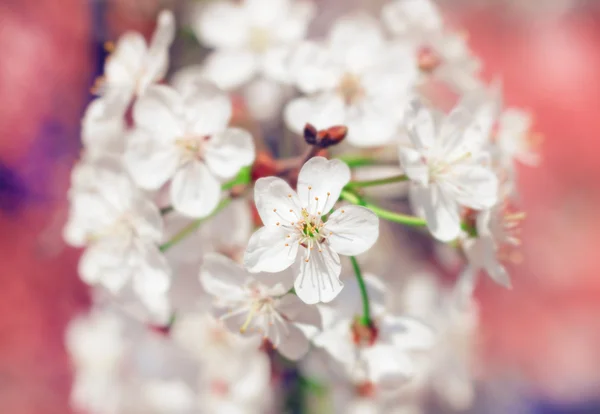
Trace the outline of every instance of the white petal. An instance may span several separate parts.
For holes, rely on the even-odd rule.
[[[281,19],[278,15],[275,22],[271,27],[273,31],[273,35],[280,43],[289,44],[295,43],[306,37],[308,25],[316,13],[316,5],[311,1],[295,1],[289,4],[285,18]]]
[[[150,132],[155,139],[160,140],[166,143],[171,143],[177,138],[183,136],[183,124],[179,114],[183,114],[183,103],[180,95],[173,89],[167,86],[161,85],[152,85],[146,91],[144,95],[137,100],[133,108],[133,116],[136,126],[143,128]]]
[[[328,38],[330,48],[335,55],[337,61],[341,62],[346,70],[354,73],[361,72],[370,66],[384,45],[384,40],[383,33],[376,19],[364,13],[357,13],[349,15],[343,16],[337,20],[331,29]]]
[[[163,234],[163,221],[159,210],[155,203],[141,195],[134,198],[132,205],[130,218],[132,227],[135,230],[136,236],[145,241],[157,243],[161,241]]]
[[[124,163],[127,168],[129,173],[137,185],[144,189],[151,190],[159,189],[163,185],[172,177],[175,172],[180,161],[180,155],[178,150],[174,143],[164,141],[160,139],[156,139],[148,129],[135,129],[128,137],[126,150],[124,156]]]
[[[86,151],[94,153],[101,152],[120,153],[124,145],[125,127],[124,114],[120,113],[113,114],[108,111],[107,102],[100,97],[89,104],[82,121],[82,140],[85,147]]]
[[[270,226],[282,225],[289,225],[293,222],[297,222],[301,215],[301,204],[295,191],[292,190],[288,183],[281,179],[276,177],[259,178],[255,183],[254,196],[257,210],[263,223]]]
[[[244,258],[244,265],[248,271],[255,273],[260,271],[273,273],[282,271],[288,268],[296,259],[298,248],[298,243],[288,242],[287,234],[289,234],[284,228],[275,226],[267,226],[258,230],[253,234],[248,243]]]
[[[280,341],[276,349],[280,353],[289,360],[297,360],[304,356],[309,351],[309,342],[307,338],[301,330],[293,324],[290,323],[286,326],[289,331],[280,334]]]
[[[337,253],[325,246],[322,246],[322,251],[313,250],[307,262],[302,254],[299,260],[299,272],[294,284],[296,295],[303,301],[308,304],[313,304],[321,302],[327,303],[331,301],[339,294],[343,287],[343,283],[340,281],[339,276],[341,272],[341,265],[339,257]]]
[[[89,284],[101,284],[115,294],[131,279],[132,264],[129,255],[129,251],[123,248],[123,244],[112,240],[103,240],[88,247],[80,259],[78,266],[78,272],[83,281]]]
[[[205,45],[216,48],[225,48],[242,47],[248,39],[248,22],[243,10],[240,6],[229,2],[216,2],[208,5],[202,10],[202,14],[193,28],[196,34]]]
[[[176,172],[170,187],[171,199],[173,206],[178,212],[191,217],[204,217],[208,215],[215,209],[219,202],[221,190],[221,187],[219,182],[202,162],[190,161]]]
[[[349,205],[338,209],[331,214],[325,226],[326,232],[333,233],[327,237],[327,242],[333,250],[339,254],[351,256],[357,255],[363,253],[372,247],[379,235],[379,219],[372,211],[364,207],[360,206]]]
[[[309,123],[319,130],[338,125],[344,125],[346,118],[346,110],[343,100],[336,95],[327,93],[311,97],[302,97],[294,99],[287,104],[284,111],[284,117],[286,125],[293,131],[300,134],[304,129],[305,125]]]
[[[144,59],[143,66],[138,83],[138,93],[144,94],[148,86],[163,79],[168,69],[169,61],[169,48],[175,37],[175,20],[172,12],[168,10],[164,10],[158,15],[156,28],[148,48],[148,52]]]
[[[428,187],[419,186],[417,185],[413,186],[411,195],[413,201],[416,205],[417,209],[423,212],[429,229],[434,237],[441,241],[447,242],[456,239],[460,233],[460,220],[458,206],[452,199],[450,199],[437,185],[433,184]]]
[[[436,131],[434,118],[430,110],[417,101],[413,101],[406,115],[406,119],[409,138],[418,151],[427,150],[433,146],[436,138]]]
[[[133,279],[133,287],[138,296],[151,300],[152,301],[162,294],[166,294],[171,284],[170,275],[170,269],[163,255],[155,245],[143,245],[138,248],[137,264]]]
[[[429,180],[429,168],[426,162],[425,162],[421,153],[411,148],[403,147],[399,147],[399,157],[401,165],[406,175],[413,181],[422,185],[426,185]]]
[[[210,135],[222,132],[227,126],[231,118],[232,112],[232,104],[229,96],[210,82],[200,79],[195,79],[194,81],[190,81],[185,85],[186,89],[183,93],[186,110],[186,132],[199,136]]]
[[[459,204],[476,209],[490,208],[496,204],[498,200],[498,178],[492,170],[484,166],[466,164],[468,165],[458,165],[453,168],[452,173],[452,189]]]
[[[296,296],[292,294],[287,294],[280,299],[277,305],[277,311],[286,317],[286,320],[297,323],[314,326],[322,330],[322,323],[321,316],[317,307],[308,305],[302,301]]]
[[[380,334],[382,340],[388,341],[402,349],[407,350],[426,350],[431,348],[434,344],[436,338],[432,329],[418,320],[410,317],[401,317],[385,316],[380,324]]]
[[[378,102],[365,100],[358,105],[347,107],[346,114],[346,124],[348,131],[347,141],[353,145],[359,147],[375,147],[384,145],[390,143],[397,133],[400,122],[400,118],[393,115],[393,105],[385,105],[385,102]]]
[[[298,191],[298,196],[302,204],[312,215],[321,215],[326,214],[331,210],[338,199],[343,188],[350,180],[350,169],[345,163],[337,159],[331,160],[321,157],[313,157],[304,164],[299,174],[297,187]]]
[[[221,50],[210,55],[205,61],[205,76],[220,88],[226,90],[234,89],[248,82],[255,74],[258,68],[258,62],[256,56],[250,52],[242,49],[237,50]]]
[[[306,41],[297,46],[290,56],[290,73],[297,87],[306,94],[312,94],[321,91],[333,89],[337,84],[342,73],[334,61],[329,49],[318,43],[314,42]]]
[[[200,273],[200,280],[205,290],[210,294],[219,299],[235,300],[239,300],[243,299],[244,293],[242,288],[249,278],[248,273],[236,263],[221,254],[209,253],[204,258]]]
[[[254,143],[251,135],[247,131],[237,128],[229,128],[224,131],[213,135],[206,145],[205,158],[206,163],[211,172],[223,179],[231,179],[239,172],[240,168],[252,164],[255,157],[255,152]]]
[[[366,348],[361,352],[361,356],[367,362],[369,379],[376,384],[384,389],[389,390],[397,389],[405,385],[407,381],[414,373],[414,366],[409,357],[396,347],[390,345],[376,344],[378,345]]]
[[[105,75],[107,84],[111,87],[114,85],[116,87],[128,88],[133,91],[137,78],[139,72],[143,66],[143,62],[147,52],[147,46],[146,42],[141,34],[133,32],[128,32],[120,37],[113,52],[107,60],[105,68]]]

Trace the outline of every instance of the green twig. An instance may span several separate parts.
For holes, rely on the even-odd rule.
[[[346,186],[347,189],[360,188],[376,186],[406,181],[409,179],[405,174],[379,179],[360,181],[353,181],[349,182]]]
[[[368,295],[367,290],[362,274],[359,264],[354,256],[350,256],[353,267],[358,283],[361,294],[363,306],[363,315],[361,319],[361,323],[365,326],[369,326],[371,320],[370,313],[370,308]]]
[[[231,202],[231,198],[227,198],[222,200],[213,212],[209,216],[202,218],[197,219],[193,221],[185,227],[174,236],[170,240],[159,246],[159,251],[164,252],[176,244],[190,235],[205,221],[210,218],[214,216],[219,212]]]

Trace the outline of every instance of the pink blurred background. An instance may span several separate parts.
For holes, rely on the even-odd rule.
[[[523,263],[513,269],[514,290],[504,291],[485,280],[477,291],[482,313],[481,336],[485,378],[517,380],[537,399],[574,403],[600,398],[600,262],[598,255],[600,216],[595,209],[600,205],[600,116],[600,12],[582,7],[559,17],[546,14],[524,14],[501,7],[480,6],[452,11],[452,19],[468,31],[472,47],[484,60],[486,78],[502,77],[507,105],[529,108],[535,115],[535,129],[545,136],[540,149],[544,160],[540,168],[520,170],[524,209],[528,216],[524,226]],[[103,41],[115,38],[126,29],[151,31],[158,1],[0,0],[0,111],[0,413],[35,414],[68,413],[69,365],[62,341],[64,329],[70,317],[88,305],[87,291],[76,275],[77,252],[65,247],[61,239],[70,169],[79,152],[79,120],[90,97],[88,90],[101,65]]]

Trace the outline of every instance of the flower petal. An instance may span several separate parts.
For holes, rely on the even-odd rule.
[[[166,143],[173,141],[184,134],[182,119],[179,118],[178,114],[184,113],[182,97],[175,90],[167,86],[161,85],[152,85],[146,90],[145,94],[136,101],[133,108],[133,116],[136,126],[143,128],[150,132],[153,137]]]
[[[452,188],[455,194],[453,194],[459,204],[476,209],[492,208],[498,202],[498,188],[499,184],[497,175],[490,169],[481,165],[466,164],[464,165],[457,165],[453,167],[451,182]]]
[[[399,155],[400,163],[406,175],[413,181],[421,185],[426,185],[429,180],[429,168],[426,162],[425,162],[421,153],[411,148],[403,147],[399,147]]]
[[[327,242],[333,250],[339,254],[351,256],[357,255],[365,252],[375,243],[379,235],[379,219],[372,211],[364,207],[360,206],[349,205],[341,208],[333,212],[326,223],[325,230],[331,233],[327,238]]]
[[[273,273],[283,271],[293,264],[296,259],[299,243],[287,243],[287,237],[288,233],[284,228],[275,226],[267,226],[260,229],[253,234],[248,243],[244,258],[244,265],[248,271],[255,273],[263,271]]]
[[[227,126],[231,118],[232,112],[232,104],[229,96],[218,88],[212,83],[205,80],[196,78],[196,79],[188,79],[186,84],[180,86],[184,86],[185,88],[183,95],[186,108],[186,132],[199,136],[210,135],[222,132]]]
[[[168,181],[174,174],[180,161],[179,151],[173,143],[163,141],[154,137],[149,130],[143,129],[137,129],[128,135],[127,145],[124,156],[124,163],[130,175],[137,185],[143,189],[152,190],[158,189]]]
[[[125,139],[125,123],[123,113],[112,114],[108,109],[106,100],[99,98],[90,103],[86,111],[82,121],[82,132],[81,137],[87,153],[107,153],[121,154]]]
[[[298,192],[298,196],[303,206],[307,208],[308,212],[314,215],[322,215],[326,214],[331,210],[338,199],[343,188],[350,180],[350,169],[345,163],[337,159],[329,160],[323,157],[313,157],[304,164],[299,174],[297,188]]]
[[[281,179],[276,177],[265,177],[257,180],[255,184],[254,195],[257,210],[263,223],[268,226],[276,226],[278,222],[283,226],[297,221],[301,216],[301,204],[296,192],[292,190],[288,183]]]
[[[306,124],[309,123],[319,130],[338,125],[345,125],[346,111],[343,100],[334,94],[328,93],[324,93],[319,95],[311,97],[302,97],[294,99],[287,104],[284,111],[284,116],[285,122],[288,128],[296,133],[301,134]]]
[[[147,54],[144,60],[144,66],[138,84],[138,93],[143,94],[148,86],[163,79],[167,71],[169,63],[169,48],[174,40],[176,27],[173,13],[169,10],[162,10],[157,19],[157,25],[149,45]]]
[[[249,132],[238,128],[229,128],[224,131],[213,135],[207,144],[205,154],[205,160],[207,165],[211,172],[223,179],[228,179],[232,178],[239,172],[240,168],[252,164],[255,157],[255,151],[253,139]]]
[[[451,199],[437,185],[433,184],[427,187],[417,185],[413,186],[411,193],[411,201],[413,201],[417,210],[422,211],[427,222],[427,226],[434,237],[441,241],[447,242],[455,239],[459,236],[461,229],[458,205]]]
[[[339,294],[343,287],[343,283],[340,281],[339,276],[341,272],[341,265],[339,257],[336,252],[323,245],[322,252],[314,250],[307,260],[303,258],[299,259],[299,272],[294,284],[296,294],[302,301],[308,304],[313,304],[321,302],[326,303],[331,301]]]
[[[255,74],[258,68],[258,62],[256,56],[244,49],[237,49],[233,50],[220,50],[211,54],[205,61],[205,76],[223,90],[229,90],[234,89],[248,82]]]
[[[222,255],[214,253],[209,253],[205,255],[200,272],[200,280],[206,292],[218,299],[226,299],[241,300],[244,295],[243,286],[251,276],[241,267],[233,261]]]
[[[171,284],[170,275],[170,269],[164,256],[155,245],[142,245],[136,251],[136,269],[133,278],[133,288],[137,295],[151,301],[158,299],[161,294],[166,294]]]
[[[400,387],[406,384],[407,380],[411,378],[414,373],[414,367],[410,358],[396,347],[390,345],[378,344],[378,345],[366,348],[361,353],[361,358],[366,361],[368,368],[368,373],[369,379],[380,387],[386,390],[396,390]]]
[[[328,49],[324,46],[316,42],[306,41],[299,44],[291,54],[289,58],[290,74],[298,88],[306,94],[312,94],[317,92],[334,89],[342,74]]]
[[[248,20],[242,8],[238,5],[228,2],[216,2],[210,4],[203,8],[201,16],[193,26],[193,28],[196,34],[206,46],[220,49],[223,48],[229,48],[242,47],[248,39],[249,33]]]
[[[279,342],[276,348],[279,353],[288,359],[294,361],[299,359],[307,353],[309,349],[309,342],[307,338],[301,330],[293,324],[288,323],[286,327],[287,331],[282,334],[278,332],[277,334],[273,333],[269,335],[271,337],[278,334],[279,338]],[[274,329],[270,330],[274,332]]]
[[[418,151],[427,150],[433,146],[436,138],[436,128],[433,115],[429,109],[417,101],[413,101],[410,106],[407,112],[406,117],[407,128],[409,137],[412,143]]]
[[[220,182],[213,176],[204,163],[195,161],[190,161],[179,169],[176,173],[171,184],[170,193],[173,206],[179,213],[192,217],[206,217],[215,209],[219,202],[221,190]]]
[[[314,326],[322,330],[322,323],[321,316],[317,307],[308,305],[293,294],[287,294],[280,299],[277,305],[278,312],[285,316],[287,320],[297,323]]]
[[[433,330],[428,326],[416,319],[408,317],[401,317],[387,316],[380,322],[380,333],[382,340],[388,341],[400,348],[406,350],[425,350],[429,349],[434,345],[435,337]]]
[[[124,248],[123,244],[113,239],[106,239],[93,244],[87,248],[80,259],[78,266],[78,272],[82,280],[86,283],[94,285],[100,284],[112,292],[115,293],[121,290],[126,283],[130,280],[132,272],[132,264],[130,258],[130,249]]]

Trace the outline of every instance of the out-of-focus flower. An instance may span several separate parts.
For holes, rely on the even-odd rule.
[[[169,60],[168,50],[175,36],[175,23],[173,13],[165,9],[158,15],[156,31],[148,45],[141,34],[134,32],[125,33],[119,40],[106,63],[104,77],[99,80],[99,87],[98,91],[106,103],[105,107],[108,112],[115,111],[119,112],[128,106],[133,96],[142,95],[150,85],[159,81],[164,77],[168,68]]]
[[[429,0],[395,0],[386,4],[382,9],[381,17],[386,26],[394,35],[409,38],[421,37],[425,35],[441,31],[443,27],[442,17],[435,3]]]
[[[65,342],[75,369],[75,376],[73,388],[71,392],[71,402],[75,408],[95,414],[117,413],[119,406],[122,390],[117,380],[121,362],[124,357],[126,349],[126,344],[122,337],[125,327],[122,321],[115,314],[97,312],[74,320],[67,329]]]
[[[476,222],[477,228],[477,237],[464,239],[462,244],[469,262],[472,267],[471,271],[476,272],[483,268],[493,280],[504,287],[511,287],[510,277],[502,263],[503,260],[511,260],[511,249],[520,244],[518,236],[519,224],[524,217],[523,213],[509,211],[506,203],[500,203],[492,208],[481,211],[477,216]]]
[[[287,127],[300,134],[308,122],[320,130],[336,125],[348,126],[348,142],[359,147],[379,146],[390,142],[399,126],[407,103],[418,75],[414,57],[410,48],[400,43],[390,44],[384,40],[382,31],[377,21],[365,15],[352,15],[341,18],[334,24],[325,43],[304,42],[294,53],[290,61],[291,72],[297,86],[307,96],[298,98],[288,103],[284,113]]]
[[[240,3],[229,1],[219,1],[206,6],[198,17],[193,27],[199,39],[206,45],[217,50],[206,59],[204,72],[207,77],[223,89],[233,89],[246,83],[259,73],[273,80],[284,83],[288,81],[285,65],[285,60],[290,52],[288,48],[304,38],[308,25],[314,14],[314,6],[311,2],[302,0],[247,0]]]
[[[198,84],[197,88],[182,95],[175,90],[166,86],[156,85],[149,88],[144,96],[139,98],[134,107],[135,130],[128,141],[125,156],[125,162],[130,173],[137,184],[144,189],[158,189],[172,177],[170,193],[173,206],[178,212],[193,217],[204,217],[211,213],[219,202],[221,191],[221,181],[234,177],[241,167],[250,165],[254,159],[254,145],[251,135],[245,130],[227,127],[231,116],[231,104],[227,96],[210,84]]]
[[[539,162],[539,154],[535,153],[532,147],[535,143],[531,141],[536,136],[531,134],[531,128],[532,120],[531,115],[527,112],[513,108],[509,108],[503,112],[498,120],[498,127],[494,137],[494,155],[502,169],[507,172],[512,176],[515,170],[515,161],[531,166],[536,166]]]
[[[299,173],[297,193],[282,179],[274,177],[262,178],[257,181],[255,187],[255,200],[258,212],[265,226],[257,231],[249,241],[243,263],[250,272],[279,272],[294,265],[293,271],[297,276],[294,284],[296,295],[306,303],[328,302],[334,299],[342,289],[343,284],[339,279],[341,265],[338,253],[345,255],[357,255],[369,249],[377,241],[379,221],[376,215],[368,209],[358,206],[347,206],[334,211],[324,223],[322,216],[328,214],[339,197],[342,189],[350,180],[350,171],[347,165],[338,160],[328,160],[319,156],[308,161]]]
[[[200,278],[205,290],[215,297],[214,304],[218,313],[227,326],[240,333],[261,335],[266,339],[284,356],[293,360],[299,359],[308,351],[309,343],[305,335],[298,327],[298,323],[321,327],[321,319],[317,309],[309,306],[292,294],[287,294],[292,284],[292,277],[282,278],[269,275],[251,274],[231,260],[219,255],[206,255],[201,271]],[[269,276],[274,284],[266,280]]]
[[[107,100],[99,98],[90,103],[82,120],[82,126],[81,137],[87,156],[93,157],[105,154],[110,154],[119,155],[123,152],[125,140],[125,122],[124,113],[111,113],[107,107]]]
[[[82,280],[89,284],[100,284],[115,293],[121,290],[127,282],[132,281],[135,292],[150,307],[157,296],[166,293],[170,283],[170,271],[165,260],[156,245],[162,237],[162,222],[158,208],[137,189],[123,170],[121,163],[118,159],[106,156],[83,164],[74,169],[72,188],[69,195],[71,203],[68,221],[64,229],[64,237],[69,244],[79,247],[88,246],[79,262],[79,273]]]
[[[373,392],[393,393],[399,391],[415,373],[415,366],[410,356],[411,352],[427,350],[433,345],[434,336],[430,328],[413,318],[394,315],[387,312],[384,305],[386,288],[381,281],[367,274],[365,278],[372,308],[373,319],[369,326],[362,325],[355,317],[360,310],[361,296],[357,283],[353,280],[347,282],[347,287],[335,303],[319,306],[323,317],[324,331],[314,338],[315,345],[323,348],[345,368],[347,374],[357,386],[370,386]]]
[[[498,180],[491,168],[485,165],[488,155],[480,149],[481,133],[480,128],[471,128],[473,121],[471,114],[467,113],[459,106],[441,122],[426,108],[416,103],[411,110],[408,132],[414,148],[400,147],[399,151],[401,164],[412,183],[411,190],[411,200],[416,209],[425,216],[429,230],[438,240],[449,241],[458,237],[461,232],[459,206],[465,206],[477,209],[488,208],[497,202]]]

